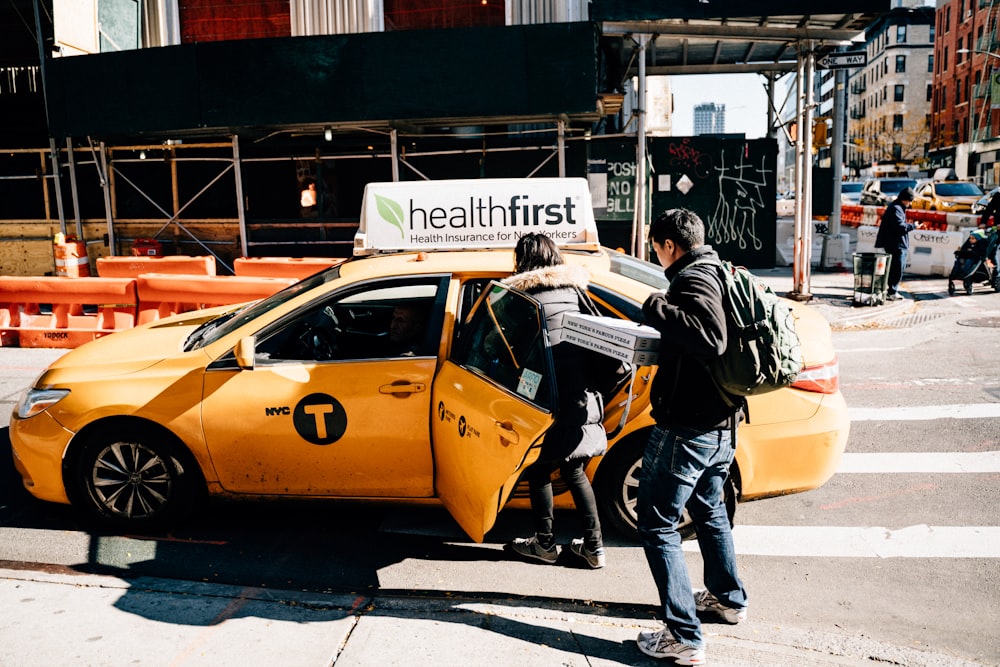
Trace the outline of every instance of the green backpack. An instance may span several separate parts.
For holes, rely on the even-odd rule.
[[[724,354],[707,364],[713,379],[724,399],[733,406],[745,405],[744,397],[765,393],[790,386],[794,382],[802,368],[802,358],[800,342],[795,330],[795,318],[792,312],[769,287],[745,268],[735,266],[729,262],[703,259],[692,262],[688,267],[703,264],[718,265],[723,281],[728,344]]]

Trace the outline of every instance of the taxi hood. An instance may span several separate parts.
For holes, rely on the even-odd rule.
[[[51,385],[83,379],[89,380],[126,375],[148,368],[163,360],[183,353],[182,346],[189,335],[202,323],[214,318],[216,311],[225,309],[213,309],[179,315],[108,335],[87,343],[70,351],[50,364],[38,385]]]

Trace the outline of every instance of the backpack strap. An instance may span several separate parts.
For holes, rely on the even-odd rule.
[[[748,425],[750,421],[749,406],[745,396],[734,397],[724,390],[710,370],[707,362],[698,359],[715,387],[719,395],[727,406],[737,412],[742,411]],[[721,260],[700,258],[694,260],[689,264],[681,269],[679,273],[697,265],[709,265],[718,267],[722,290],[722,296],[727,317],[732,317],[732,306],[726,288],[726,279],[724,273],[727,269]],[[737,420],[735,413],[732,419],[733,440],[735,443],[735,435]],[[727,331],[727,345],[729,344]]]

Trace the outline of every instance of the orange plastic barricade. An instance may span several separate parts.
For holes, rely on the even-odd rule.
[[[177,314],[214,306],[234,304],[257,300],[270,295],[297,281],[291,278],[232,276],[204,276],[157,274],[143,274],[137,277],[138,306],[138,322],[141,324]]]
[[[0,281],[0,346],[32,348],[73,348],[102,336],[135,326],[137,308],[136,280],[120,278],[83,278],[76,280],[54,277],[25,277],[1,276]]]
[[[68,277],[73,278],[90,276],[89,256],[86,245],[83,241],[78,241],[74,239],[65,240],[59,234],[53,246],[54,260],[57,275],[61,277]]]
[[[97,275],[104,277],[136,277],[145,273],[172,274],[182,274],[216,276],[216,261],[214,256],[178,256],[156,257],[128,256],[100,257],[96,259]]]
[[[346,258],[305,258],[271,257],[247,258],[235,258],[234,265],[234,273],[238,276],[287,277],[301,279],[346,261]]]

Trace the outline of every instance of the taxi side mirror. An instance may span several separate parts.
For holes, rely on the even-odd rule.
[[[253,370],[255,363],[255,340],[254,336],[246,336],[239,340],[234,349],[234,354],[238,367],[244,370]]]

